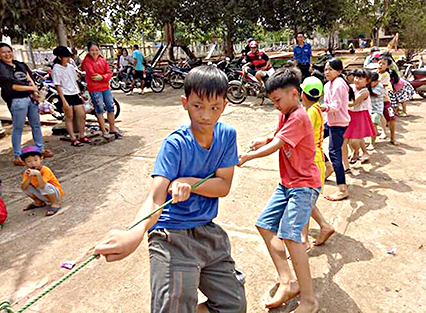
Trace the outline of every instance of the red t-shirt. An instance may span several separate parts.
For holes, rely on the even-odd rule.
[[[287,117],[280,112],[278,127],[274,136],[285,143],[279,152],[279,163],[281,180],[281,184],[287,188],[306,187],[317,188],[321,187],[320,173],[318,168],[313,161],[316,153],[313,128],[308,116],[301,106]]]
[[[265,52],[261,51],[257,51],[256,53],[251,52],[247,54],[246,58],[248,62],[252,63],[255,67],[258,70],[266,65],[269,59],[269,58]],[[266,69],[267,71],[270,67]]]

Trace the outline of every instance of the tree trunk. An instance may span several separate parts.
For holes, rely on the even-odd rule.
[[[232,59],[234,58],[234,53],[233,42],[232,35],[228,32],[227,31],[226,37],[226,41],[225,52],[226,56]]]
[[[36,67],[36,65],[33,51],[31,42],[31,38],[28,38],[28,46],[30,55],[32,62],[33,69],[37,68]]]
[[[63,21],[62,17],[60,17],[57,19],[57,23],[55,25],[55,30],[57,37],[59,45],[66,46],[67,46],[67,39],[66,30]]]
[[[175,59],[174,55],[173,48],[175,44],[174,27],[174,22],[168,22],[164,24],[164,29],[166,40],[166,41],[169,45],[169,57],[170,61],[174,61]]]

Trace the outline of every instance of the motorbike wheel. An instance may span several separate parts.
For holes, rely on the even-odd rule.
[[[160,93],[164,90],[165,86],[164,78],[158,75],[152,75],[151,86],[150,86],[154,93]]]
[[[125,93],[129,93],[131,90],[131,80],[130,82],[128,81],[123,82],[125,83],[120,84],[120,89]]]
[[[178,73],[172,73],[170,76],[170,84],[173,89],[179,89],[183,87],[184,85],[184,79],[183,75],[182,75]]]
[[[119,77],[115,76],[110,80],[110,88],[113,90],[119,90],[120,88],[120,81],[119,83],[118,78]]]
[[[424,99],[426,99],[426,92],[424,91],[417,91],[418,94]]]
[[[51,113],[52,116],[58,120],[62,121],[65,117],[65,115],[63,111],[62,102],[59,96],[58,95],[54,95],[45,100],[50,103],[54,106],[54,110]]]
[[[244,102],[246,100],[247,96],[247,90],[245,87],[240,81],[235,80],[230,82],[229,82],[228,86],[227,97],[230,102],[234,104],[240,104]]]
[[[114,102],[114,113],[115,119],[117,119],[121,111],[120,104],[116,99],[117,98],[113,98]]]

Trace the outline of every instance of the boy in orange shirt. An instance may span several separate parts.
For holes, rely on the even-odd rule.
[[[27,167],[23,175],[21,183],[21,187],[25,194],[35,201],[26,207],[24,211],[30,210],[47,206],[46,216],[51,216],[57,213],[61,206],[61,202],[63,195],[63,190],[58,180],[49,167],[41,165],[43,159],[41,151],[36,146],[28,146],[23,149],[20,157],[25,163]]]

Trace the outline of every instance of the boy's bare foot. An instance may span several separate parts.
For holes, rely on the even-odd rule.
[[[334,235],[335,229],[330,225],[321,228],[320,231],[318,238],[315,240],[313,245],[315,246],[319,246],[325,243],[329,238],[333,233]]]
[[[332,174],[334,171],[334,169],[331,163],[330,162],[326,162],[326,166],[325,179],[329,178]]]
[[[280,306],[295,297],[300,293],[300,289],[298,284],[295,280],[294,282],[290,282],[290,284],[284,284],[280,283],[278,288],[275,294],[271,300],[266,303],[265,302],[265,307],[269,309],[275,308]]]
[[[390,143],[396,146],[397,146],[400,144],[395,140],[394,139],[390,141]]]
[[[359,161],[360,159],[361,164],[363,164],[369,162],[369,160],[370,156],[368,154],[364,154],[360,157]]]
[[[379,139],[383,139],[384,140],[388,139],[388,136],[384,133],[380,135],[379,138]]]
[[[293,312],[296,313],[317,313],[318,311],[318,303],[316,300],[312,302],[310,301],[302,301],[295,311]]]
[[[338,201],[346,199],[349,195],[349,193],[347,185],[343,184],[339,185],[338,184],[339,189],[337,192],[325,197],[327,200],[332,201]]]

